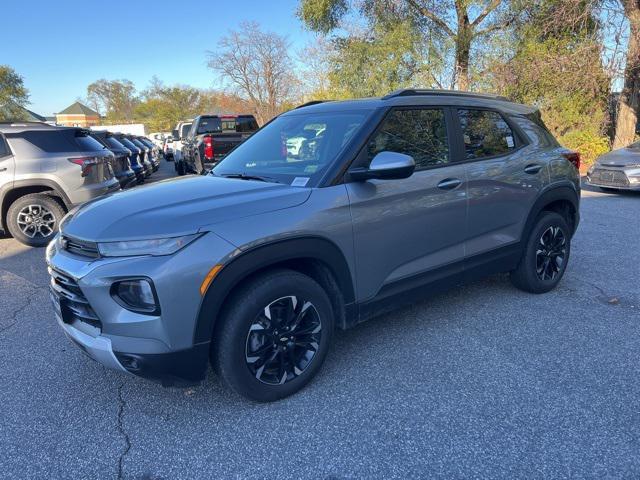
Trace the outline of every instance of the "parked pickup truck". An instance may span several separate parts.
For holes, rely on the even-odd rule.
[[[258,124],[253,115],[202,115],[195,118],[189,132],[183,142],[182,156],[183,168],[177,168],[181,172],[202,174],[216,164],[234,148],[245,140],[258,129]]]

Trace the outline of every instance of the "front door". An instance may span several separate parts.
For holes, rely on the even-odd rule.
[[[462,261],[465,254],[467,187],[465,165],[451,163],[451,138],[449,132],[448,110],[444,108],[412,108],[392,109],[369,141],[357,161],[358,166],[367,166],[376,154],[383,151],[391,151],[411,155],[416,163],[416,171],[410,178],[398,180],[371,180],[364,182],[351,182],[347,186],[353,222],[357,280],[357,301],[362,302],[392,290],[399,285],[419,279],[447,265],[462,272]]]

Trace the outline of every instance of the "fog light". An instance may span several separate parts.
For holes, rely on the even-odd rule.
[[[159,306],[155,290],[151,281],[147,279],[142,278],[140,279],[128,279],[114,283],[112,287],[112,295],[120,305],[129,310],[142,313],[155,314],[159,314]]]

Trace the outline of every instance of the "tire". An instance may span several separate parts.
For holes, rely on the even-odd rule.
[[[571,231],[564,217],[554,212],[543,212],[538,218],[527,240],[523,254],[519,264],[510,276],[513,285],[524,291],[538,294],[547,292],[555,288],[564,275],[570,256],[570,249]]]
[[[176,162],[176,170],[179,176],[182,176],[186,174],[185,168],[184,164],[182,160]]]
[[[220,320],[221,324],[212,343],[211,358],[212,365],[224,384],[240,395],[257,402],[270,402],[292,395],[305,386],[319,371],[325,359],[333,335],[334,318],[330,300],[321,286],[308,276],[289,270],[276,270],[255,278],[241,286],[232,296]],[[289,331],[286,328],[286,318],[291,318]],[[296,315],[300,316],[296,327]],[[266,316],[270,311],[271,320]]]
[[[59,225],[66,212],[62,206],[51,196],[44,194],[29,194],[15,200],[11,205],[7,213],[6,222],[10,234],[19,242],[34,247],[45,247],[55,235],[58,230]]]

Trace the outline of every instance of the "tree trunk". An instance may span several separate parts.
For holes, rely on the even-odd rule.
[[[629,22],[630,30],[627,52],[623,89],[620,95],[617,112],[615,135],[613,143],[613,149],[622,148],[634,142],[640,104],[640,0],[624,0],[625,14]]]
[[[457,33],[454,39],[455,41],[455,85],[458,90],[469,90],[470,86],[470,77],[469,70],[471,45],[474,31],[473,27],[470,23],[465,3],[458,0],[456,2],[456,8],[458,24]]]

